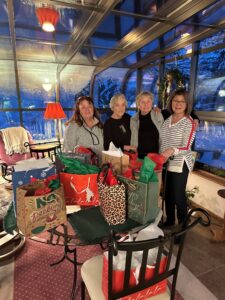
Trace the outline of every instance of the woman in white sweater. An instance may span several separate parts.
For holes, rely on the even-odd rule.
[[[187,216],[187,205],[185,193],[188,175],[192,168],[192,159],[191,146],[194,140],[195,134],[195,126],[193,120],[190,116],[191,107],[189,97],[189,93],[183,90],[178,90],[173,93],[170,99],[169,105],[169,109],[172,114],[169,118],[165,120],[160,133],[160,153],[167,158],[167,177],[165,189],[165,199],[167,219],[163,226],[171,226],[175,224],[175,207],[177,210],[177,218],[179,223],[184,222]]]

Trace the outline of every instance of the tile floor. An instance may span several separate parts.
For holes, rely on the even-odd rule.
[[[218,243],[212,242],[212,235],[209,228],[205,228],[199,225],[198,224],[195,228],[188,232],[183,253],[182,258],[182,262],[214,295],[217,299],[221,300],[225,300],[225,291],[224,287],[225,277],[225,243]],[[0,184],[0,216],[5,213],[6,203],[6,199],[10,199],[8,198],[11,197],[11,191],[5,189],[3,184]],[[184,300],[192,300],[192,297],[186,296]],[[200,294],[199,300],[203,299]],[[212,300],[208,298],[207,298],[207,300]]]

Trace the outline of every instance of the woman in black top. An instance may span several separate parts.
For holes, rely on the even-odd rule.
[[[104,149],[108,151],[110,142],[114,142],[113,143],[117,148],[121,148],[121,150],[127,150],[128,146],[130,143],[131,132],[130,129],[130,117],[131,116],[126,113],[125,113],[127,105],[126,97],[122,94],[116,94],[111,98],[110,103],[110,107],[113,113],[109,119],[105,122],[103,131],[104,139]]]

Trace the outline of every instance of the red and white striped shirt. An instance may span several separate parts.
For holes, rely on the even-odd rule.
[[[185,161],[188,167],[191,172],[193,163],[192,158],[191,146],[194,140],[195,136],[195,128],[194,123],[192,118],[186,116],[176,123],[172,124],[171,125],[172,117],[171,115],[169,118],[165,120],[161,129],[160,134],[160,153],[164,151],[169,148],[174,148],[174,159],[169,159],[168,166],[168,171],[180,173],[182,172],[184,161]]]

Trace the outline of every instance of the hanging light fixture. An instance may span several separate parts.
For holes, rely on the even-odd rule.
[[[55,31],[55,27],[57,23],[59,18],[59,14],[58,11],[53,8],[47,7],[40,7],[36,9],[36,13],[38,20],[44,31],[51,32]]]

